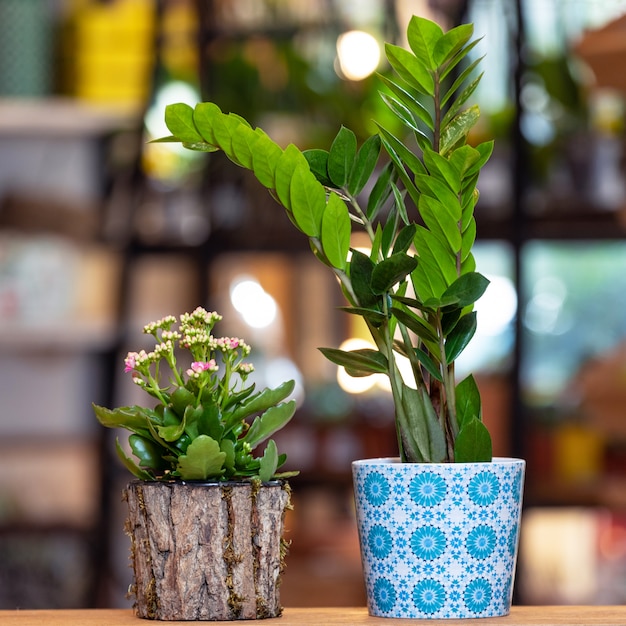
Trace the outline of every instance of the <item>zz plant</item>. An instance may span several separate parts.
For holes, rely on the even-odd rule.
[[[348,351],[322,347],[324,355],[356,377],[382,372],[389,377],[394,402],[398,447],[404,462],[460,462],[491,461],[491,438],[482,421],[479,389],[471,375],[456,384],[454,363],[475,333],[477,321],[473,305],[486,289],[489,280],[476,271],[472,250],[476,233],[474,210],[478,199],[477,180],[492,151],[492,141],[469,146],[468,135],[480,115],[477,105],[466,106],[482,75],[474,76],[480,58],[470,63],[467,54],[476,46],[471,23],[444,32],[436,23],[414,15],[406,31],[410,50],[386,43],[386,55],[393,72],[392,77],[380,77],[385,88],[380,97],[406,130],[406,139],[377,124],[379,130],[359,147],[354,133],[346,127],[340,129],[329,150],[301,150],[291,144],[283,150],[262,131],[233,113],[225,114],[213,103],[173,104],[166,108],[165,119],[172,136],[157,140],[179,142],[189,149],[209,152],[222,150],[234,163],[251,171],[283,207],[294,226],[308,237],[313,254],[336,274],[347,301],[345,312],[363,317],[376,348]],[[367,254],[351,247],[352,231],[365,231],[372,248]],[[408,359],[412,375],[408,381],[398,367],[398,357]]]

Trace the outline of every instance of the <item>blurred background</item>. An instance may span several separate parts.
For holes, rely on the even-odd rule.
[[[365,604],[352,502],[350,461],[362,457],[395,455],[391,400],[380,380],[346,380],[316,349],[363,339],[361,329],[334,308],[342,304],[338,287],[279,208],[247,175],[218,154],[200,155],[147,141],[167,134],[162,118],[166,103],[211,100],[263,127],[278,143],[327,148],[342,123],[362,137],[375,130],[371,118],[384,119],[375,72],[388,72],[380,50],[384,40],[399,43],[412,13],[430,17],[446,27],[473,20],[485,71],[477,96],[483,115],[472,140],[496,139],[495,154],[481,175],[476,258],[492,285],[478,305],[479,331],[459,366],[476,372],[497,455],[525,457],[528,466],[516,602],[527,604],[616,604],[626,602],[626,185],[624,164],[626,0],[0,0],[0,608],[127,607],[126,591],[131,580],[121,489],[128,477],[115,458],[111,433],[98,428],[90,402],[111,406],[145,401],[123,372],[123,355],[139,347],[144,323],[203,305],[224,314],[220,333],[241,336],[252,344],[260,384],[295,377],[301,408],[277,443],[301,474],[292,481],[295,509],[286,521],[292,546],[281,594],[284,606]]]

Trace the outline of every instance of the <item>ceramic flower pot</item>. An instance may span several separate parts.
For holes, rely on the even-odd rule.
[[[141,618],[178,621],[201,620],[220,621],[279,617],[282,611],[279,595],[279,588],[286,550],[286,545],[282,538],[284,515],[290,501],[288,484],[280,481],[260,484],[246,481],[214,483],[132,481],[124,491],[129,511],[127,531],[131,539],[131,558],[134,575],[132,591],[135,597],[135,612]]]
[[[369,614],[382,617],[455,619],[504,616],[510,611],[517,556],[525,464],[522,459],[496,458],[490,463],[446,464],[405,464],[396,459],[357,460],[352,464],[357,519]]]

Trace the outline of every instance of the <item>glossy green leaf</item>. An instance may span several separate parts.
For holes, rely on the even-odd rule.
[[[324,188],[317,180],[307,167],[299,166],[294,170],[290,190],[290,200],[294,219],[299,229],[308,236],[319,238],[321,231],[323,214],[326,207],[326,194]]]
[[[358,250],[353,250],[350,265],[350,277],[353,291],[357,299],[357,304],[363,307],[369,307],[379,300],[379,295],[373,292],[371,286],[371,278],[374,267],[374,263],[369,256]]]
[[[407,31],[407,39],[410,47],[414,54],[426,64],[430,70],[435,70],[438,64],[435,59],[434,54],[437,44],[441,40],[444,35],[443,31],[439,25],[432,21],[422,17],[415,15],[410,19]]]
[[[226,458],[226,453],[221,450],[218,442],[205,435],[201,435],[188,446],[185,454],[180,456],[178,460],[177,473],[182,479],[191,480],[206,480],[209,478],[218,478],[222,475],[224,462]]]
[[[476,302],[484,293],[488,286],[490,281],[480,273],[474,272],[461,275],[454,283],[453,282],[443,294],[443,298],[450,297],[456,299],[459,306],[463,308]]]
[[[217,146],[218,144],[213,131],[214,120],[223,114],[219,107],[215,104],[211,102],[204,102],[196,104],[193,114],[193,121],[196,128],[205,142]]]
[[[473,376],[469,375],[456,385],[455,395],[458,427],[461,428],[472,419],[482,419],[481,400],[479,389]]]
[[[132,432],[142,433],[148,429],[149,416],[156,416],[153,410],[138,406],[122,407],[114,409],[110,409],[93,404],[91,405],[99,422],[104,426],[110,428],[124,428]]]
[[[414,172],[425,173],[425,169],[421,161],[395,137],[385,129],[379,126],[383,145],[395,166],[395,170],[412,200],[417,205],[419,198],[419,193],[415,185],[405,169],[407,165]]]
[[[414,351],[417,359],[429,373],[432,377],[441,382],[443,382],[443,378],[438,366],[432,358],[425,352],[421,348],[416,348]]]
[[[452,72],[469,54],[481,40],[483,38],[476,38],[476,39],[468,43],[456,52],[453,57],[446,61],[440,69],[440,73],[439,77],[440,81],[444,81]]]
[[[374,185],[368,199],[366,212],[369,220],[373,221],[392,194],[390,182],[396,177],[393,162],[388,162],[383,168]]]
[[[405,279],[407,275],[413,271],[417,265],[417,259],[404,253],[393,254],[388,258],[381,261],[373,268],[371,286],[374,293],[381,294],[388,291],[399,282]]]
[[[254,175],[264,187],[271,189],[275,189],[275,171],[278,160],[282,154],[283,150],[275,143],[260,129],[253,131],[259,135],[255,145],[255,149],[252,154],[252,163]]]
[[[492,458],[492,444],[489,432],[485,426],[480,420],[473,418],[464,424],[456,437],[454,449],[455,451],[455,462],[462,463],[491,462]]]
[[[442,131],[440,146],[440,153],[444,155],[454,148],[457,143],[465,138],[471,129],[478,120],[480,113],[477,105],[475,105],[458,114]]]
[[[410,462],[425,462],[436,463],[445,461],[446,451],[445,436],[429,397],[425,389],[414,389],[401,382],[402,394],[400,418],[403,423],[403,444],[405,448],[405,453],[411,452],[407,459]]]
[[[244,404],[236,409],[229,418],[228,423],[229,425],[261,412],[285,400],[293,391],[295,387],[295,381],[289,380],[274,388],[266,388],[252,397]]]
[[[279,200],[287,210],[292,211],[291,192],[291,186],[295,170],[299,167],[307,167],[307,162],[305,157],[295,145],[289,144],[282,153],[277,160],[274,172],[274,187]]]
[[[139,466],[156,470],[163,469],[166,465],[163,460],[164,449],[153,441],[147,438],[133,433],[128,439],[132,452],[139,460]]]
[[[475,333],[477,326],[476,312],[471,312],[461,318],[447,338],[445,343],[446,357],[447,364],[454,362],[469,343]]]
[[[450,161],[433,150],[426,150],[423,156],[425,165],[431,174],[445,182],[454,194],[459,194],[461,189],[461,178],[459,173]]]
[[[329,155],[328,151],[320,149],[311,149],[303,151],[303,155],[306,159],[312,172],[320,183],[329,187],[333,187],[333,184],[328,175],[328,159]]]
[[[459,223],[447,210],[448,207],[430,196],[421,195],[419,205],[419,211],[426,226],[442,243],[446,243],[449,247],[448,254],[456,255],[460,251],[462,241]]]
[[[461,91],[450,105],[442,121],[442,126],[446,126],[454,116],[458,114],[463,106],[475,91],[479,83],[482,78],[482,74],[480,74]],[[450,95],[450,96],[454,95],[453,92],[448,92],[446,96]]]
[[[167,127],[171,133],[182,141],[190,143],[203,142],[203,138],[196,127],[194,121],[194,109],[190,106],[184,103],[175,103],[167,106],[165,110],[165,122]]]
[[[368,138],[359,149],[347,182],[347,188],[350,195],[357,196],[363,189],[369,180],[375,168],[378,161],[381,149],[381,141],[379,135],[375,134]]]
[[[258,445],[269,438],[273,434],[282,428],[290,421],[294,414],[296,409],[296,403],[294,399],[287,402],[278,404],[269,408],[259,416],[255,418],[243,440],[246,443],[253,449]]]
[[[139,467],[134,460],[127,455],[121,445],[118,438],[116,438],[116,452],[118,457],[126,469],[137,478],[141,480],[153,480],[154,478],[153,474]]]
[[[414,275],[426,274],[430,277],[429,281],[435,288],[427,295],[418,292],[420,300],[425,301],[431,298],[440,298],[449,285],[453,283],[458,277],[456,260],[456,256],[450,252],[449,248],[435,236],[425,228],[418,226],[414,239],[414,244],[419,260],[419,265]]]
[[[347,183],[349,174],[353,168],[357,151],[357,140],[354,132],[342,125],[332,144],[329,152],[328,161],[328,173],[329,177],[336,187],[343,188]]]
[[[325,210],[323,214],[321,234],[320,238],[325,256],[333,267],[342,270],[346,268],[348,255],[350,246],[351,228],[351,224],[347,206],[336,193],[331,193],[328,198],[328,202]]]
[[[433,131],[435,126],[431,112],[424,106],[420,99],[424,96],[407,85],[403,86],[381,74],[380,79],[400,102],[417,118],[421,120],[430,131]],[[420,132],[424,133],[423,128]]]
[[[474,26],[471,24],[462,24],[449,30],[441,37],[437,40],[433,49],[433,58],[436,65],[439,66],[445,63],[455,56],[458,52],[469,40],[472,36],[474,31]]]
[[[385,43],[385,52],[387,59],[394,70],[400,78],[410,86],[415,88],[425,94],[429,94],[433,92],[434,86],[434,81],[432,75],[424,65],[409,51],[397,45]]]
[[[320,350],[328,360],[351,371],[355,371],[362,372],[362,376],[376,373],[387,373],[387,369],[388,365],[386,357],[376,350],[365,349],[348,351],[332,348],[320,348]]]
[[[396,307],[392,307],[391,312],[398,320],[401,323],[425,341],[438,342],[438,335],[436,329],[431,326],[422,316],[410,313]]]
[[[413,223],[409,223],[401,229],[396,238],[393,249],[393,253],[406,253],[412,245],[417,226]]]
[[[470,169],[466,172],[466,176],[477,174],[480,170],[486,163],[492,155],[494,147],[494,141],[487,141],[477,145],[475,148],[480,155],[479,160],[472,165]]]
[[[259,475],[259,479],[263,482],[270,482],[278,467],[278,452],[276,444],[274,440],[270,440],[265,448],[263,456],[260,458]]]

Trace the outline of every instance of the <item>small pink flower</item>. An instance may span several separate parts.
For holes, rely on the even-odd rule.
[[[136,352],[129,352],[126,357],[124,361],[125,363],[125,367],[124,372],[127,373],[132,371],[136,368],[137,359],[140,355]]]
[[[196,361],[191,363],[190,369],[187,370],[187,374],[190,376],[198,375],[205,371],[217,371],[218,367],[215,360],[213,358],[207,362]]]

